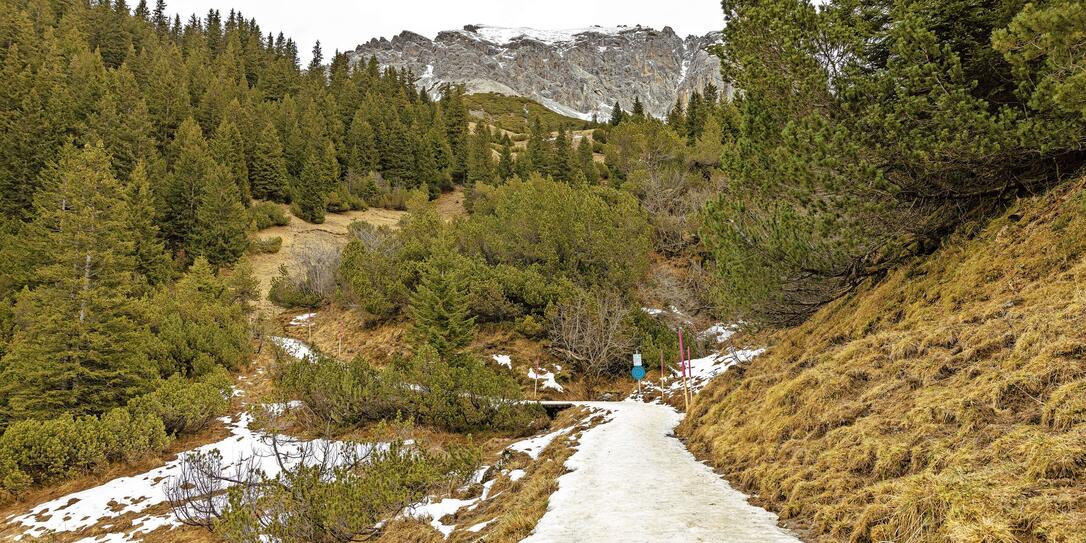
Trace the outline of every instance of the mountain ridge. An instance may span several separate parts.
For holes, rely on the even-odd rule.
[[[719,60],[707,49],[720,42],[720,32],[682,38],[668,25],[661,30],[640,26],[589,27],[563,30],[544,30],[521,27],[512,28],[483,25],[467,25],[461,29],[440,31],[434,39],[406,30],[391,38],[373,38],[347,53],[353,63],[364,62],[372,56],[383,66],[409,70],[417,76],[417,87],[432,91],[447,83],[463,84],[469,93],[495,92],[530,98],[559,113],[587,120],[595,115],[605,119],[616,101],[626,110],[631,110],[635,99],[641,99],[647,113],[663,118],[679,98],[684,99],[710,85],[730,94],[730,87],[721,78]]]

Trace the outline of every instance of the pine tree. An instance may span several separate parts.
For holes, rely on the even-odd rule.
[[[125,64],[111,74],[113,79],[109,89],[102,94],[94,111],[87,121],[88,141],[101,140],[110,154],[115,173],[121,179],[127,178],[138,161],[147,158],[155,145],[152,136],[154,129],[147,107],[141,97],[137,81]]]
[[[639,97],[635,97],[635,99],[632,111],[632,116],[636,119],[645,119],[645,112],[644,107]]]
[[[249,184],[249,173],[246,160],[243,140],[240,130],[231,120],[223,120],[217,129],[213,138],[210,143],[210,149],[213,157],[218,164],[225,167],[229,173],[229,178],[237,186],[240,201],[247,205],[251,197],[251,190]]]
[[[360,175],[377,170],[379,157],[373,128],[367,120],[364,111],[360,108],[353,117],[347,137],[347,163],[349,169]]]
[[[515,167],[511,141],[507,139],[503,139],[497,170],[497,175],[502,181],[506,181],[514,175],[515,171]]]
[[[450,257],[438,257],[428,262],[424,268],[418,285],[410,300],[409,311],[413,324],[411,335],[417,346],[430,345],[444,358],[448,358],[469,345],[474,337],[475,331],[475,318],[470,314],[468,293],[463,278],[452,269]]]
[[[192,118],[188,118],[179,127],[170,152],[175,158],[164,189],[163,232],[175,251],[183,251],[192,240],[197,221],[197,210],[200,205],[201,197],[209,181],[214,176],[224,174],[212,158],[205,140],[198,125]]]
[[[289,177],[278,134],[273,124],[268,123],[260,134],[254,150],[252,167],[249,171],[251,192],[254,198],[281,202],[286,202],[289,192]]]
[[[554,152],[549,170],[550,175],[557,181],[571,182],[573,179],[573,165],[571,143],[566,133],[565,128],[560,126],[556,137],[554,141]]]
[[[191,244],[193,256],[205,257],[213,266],[219,267],[233,264],[240,258],[247,246],[248,216],[242,203],[238,188],[233,178],[224,166],[217,166],[214,174],[209,179],[201,194],[196,215],[196,222]]]
[[[616,101],[612,109],[612,112],[609,123],[612,126],[617,126],[623,121],[625,117],[625,113],[620,106],[619,102]]]
[[[152,366],[146,363],[147,333],[138,323],[138,302],[131,296],[133,283],[132,234],[126,227],[123,190],[111,173],[107,154],[101,145],[78,150],[70,146],[64,149],[55,167],[48,171],[49,185],[34,198],[37,218],[33,226],[34,237],[46,250],[36,270],[42,284],[19,295],[17,331],[0,364],[0,414],[5,422],[31,417],[48,418],[64,413],[79,414],[99,413],[125,403],[130,397],[146,391],[155,374]]]
[[[493,184],[496,176],[490,143],[490,130],[481,124],[477,124],[470,143],[468,184],[478,183]]]
[[[527,147],[522,160],[517,160],[518,168],[523,164],[524,169],[523,174],[533,171],[545,173],[551,162],[551,148],[547,141],[547,135],[544,131],[541,120],[537,116],[532,123]]]
[[[446,134],[452,154],[452,162],[450,170],[453,183],[462,184],[466,182],[468,174],[468,115],[467,110],[463,103],[462,97],[463,89],[459,87],[452,87],[448,86],[443,90],[441,103],[443,107],[445,115]]]
[[[686,135],[688,140],[688,144],[693,145],[700,136],[704,128],[707,117],[706,108],[700,93],[696,91],[691,94],[687,105],[686,126]]]
[[[686,131],[686,118],[684,108],[681,97],[679,97],[672,109],[668,113],[666,121],[669,127],[681,134],[685,135]]]
[[[323,63],[323,54],[321,44],[317,39],[312,50],[312,57],[307,69],[307,73],[310,79],[321,84],[323,86],[325,82],[325,75]]]
[[[132,235],[134,266],[134,274],[151,288],[164,283],[172,277],[171,263],[163,242],[159,237],[159,229],[157,225],[157,215],[148,175],[149,168],[143,161],[135,166],[129,179],[126,191],[125,226]]]
[[[326,177],[327,171],[325,162],[321,154],[314,152],[307,158],[300,177],[293,191],[293,208],[295,215],[308,222],[318,224],[324,222],[327,203]]]
[[[577,154],[580,168],[584,176],[586,183],[592,185],[597,184],[599,180],[599,173],[596,168],[592,146],[587,137],[582,137],[577,148]]]

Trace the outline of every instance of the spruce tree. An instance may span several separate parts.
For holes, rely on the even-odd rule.
[[[666,121],[669,127],[670,127],[677,132],[684,135],[686,134],[686,118],[684,108],[681,97],[679,97],[667,116]]]
[[[446,134],[452,155],[450,174],[454,183],[461,184],[466,183],[468,172],[468,113],[462,98],[463,88],[447,86],[443,91],[441,103],[444,109],[445,115]]]
[[[175,250],[182,250],[191,242],[196,226],[196,214],[203,191],[212,176],[222,173],[211,156],[206,142],[198,125],[192,118],[188,118],[179,127],[170,152],[175,157],[164,190],[163,231]]]
[[[613,107],[609,123],[612,126],[617,126],[623,121],[625,117],[625,113],[620,106],[619,102],[616,101]]]
[[[451,264],[451,256],[433,258],[424,266],[419,283],[411,297],[409,307],[409,313],[412,319],[411,336],[417,346],[430,345],[446,360],[469,345],[475,334],[475,318],[470,314],[468,293],[462,276],[456,273]]]
[[[373,127],[367,120],[363,109],[359,107],[353,118],[347,136],[347,162],[348,168],[357,174],[362,175],[377,170],[379,157]]]
[[[196,213],[196,224],[192,238],[191,247],[193,256],[205,257],[214,267],[231,265],[240,258],[248,244],[247,235],[249,219],[241,200],[236,183],[225,167],[217,165],[214,174],[208,180],[199,199],[199,206]]]
[[[210,148],[213,157],[218,164],[225,167],[230,179],[238,188],[239,200],[246,205],[251,198],[251,190],[249,184],[249,174],[241,132],[233,122],[227,119],[222,121],[210,143]]]
[[[479,183],[493,184],[496,176],[490,143],[490,135],[489,130],[479,122],[476,126],[470,142],[469,169],[468,184]]]
[[[592,146],[587,137],[582,137],[578,145],[577,150],[578,164],[583,173],[586,183],[592,185],[597,184],[599,180],[599,173],[596,168]]]
[[[249,171],[251,192],[254,198],[281,202],[285,202],[289,193],[289,178],[278,133],[273,124],[269,122],[261,133],[254,150],[252,167]]]
[[[644,107],[639,97],[635,97],[635,99],[632,111],[632,116],[636,119],[645,119],[645,112]]]
[[[327,203],[327,193],[325,189],[325,183],[326,167],[321,155],[317,153],[311,153],[306,160],[301,174],[293,192],[293,212],[300,218],[308,222],[318,224],[324,222]]]
[[[573,179],[573,167],[571,143],[568,137],[564,127],[560,126],[554,141],[554,152],[549,170],[550,175],[557,181],[571,182]]]
[[[155,374],[152,366],[146,363],[147,333],[139,323],[139,308],[133,292],[132,232],[127,228],[124,195],[120,184],[112,175],[106,150],[99,144],[78,150],[70,146],[63,150],[55,167],[46,173],[49,183],[35,198],[37,217],[33,226],[34,238],[45,250],[36,270],[42,284],[19,295],[17,330],[0,364],[0,414],[5,422],[32,417],[45,419],[65,413],[80,414],[102,413],[147,390]]]
[[[497,175],[502,181],[506,181],[514,175],[515,171],[515,166],[511,143],[508,139],[504,139],[501,148],[497,170]]]
[[[125,226],[132,235],[132,256],[134,260],[134,275],[151,288],[169,281],[173,274],[169,257],[159,236],[159,229],[157,225],[157,214],[148,174],[149,168],[145,162],[140,162],[134,168],[128,182],[126,190]]]

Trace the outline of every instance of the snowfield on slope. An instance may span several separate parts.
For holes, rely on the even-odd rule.
[[[611,420],[584,432],[577,451],[567,461],[566,466],[573,471],[559,478],[559,488],[550,498],[547,511],[530,535],[522,543],[574,543],[587,541],[656,542],[799,543],[798,537],[777,526],[777,515],[748,503],[745,495],[734,489],[707,466],[697,460],[672,433],[683,416],[669,406],[628,401],[621,402],[588,402],[580,404],[612,411]]]

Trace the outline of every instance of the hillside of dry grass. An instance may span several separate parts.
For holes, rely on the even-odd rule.
[[[810,540],[865,542],[1086,542],[1086,259],[1086,179],[1019,203],[991,223],[964,229],[931,257],[915,261],[823,308],[803,325],[777,333],[768,352],[745,367],[721,377],[701,393],[680,430],[693,451],[788,522],[810,529]]]

